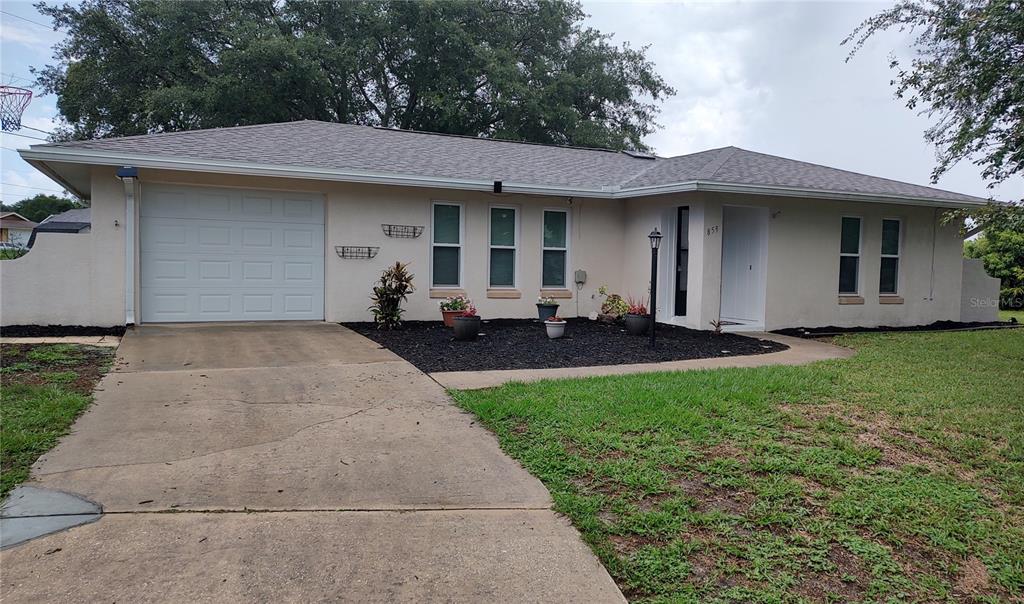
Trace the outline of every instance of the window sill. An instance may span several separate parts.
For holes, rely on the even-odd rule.
[[[850,295],[840,295],[838,298],[838,305],[863,305],[865,302],[864,298],[860,296]]]
[[[572,299],[572,292],[567,289],[541,289],[540,294],[541,297],[548,297],[558,299]]]
[[[466,294],[465,290],[460,288],[431,288],[429,291],[429,298],[435,299],[444,298],[461,295],[461,296],[465,296]]]
[[[879,295],[879,304],[904,304],[904,298],[900,296],[896,295]]]
[[[497,299],[519,299],[523,296],[520,291],[516,289],[488,289],[486,293],[486,298]]]

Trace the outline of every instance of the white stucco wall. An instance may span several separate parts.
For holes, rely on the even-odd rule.
[[[963,258],[961,306],[960,320],[966,322],[988,322],[998,320],[1000,280],[989,276],[985,270],[983,260],[975,258]]]
[[[624,200],[548,198],[513,195],[151,170],[140,170],[141,187],[152,182],[319,192],[325,195],[325,318],[329,321],[369,320],[370,289],[384,268],[396,261],[409,262],[417,289],[405,306],[407,320],[435,320],[440,316],[430,286],[430,215],[433,200],[464,204],[463,289],[485,318],[533,317],[540,289],[542,218],[545,207],[570,210],[569,298],[560,300],[563,316],[585,315],[601,306],[597,290],[602,284],[621,294],[648,297],[651,253],[646,235],[656,226],[667,236],[660,252],[659,319],[705,330],[720,315],[722,207],[728,204],[769,207],[765,327],[910,325],[961,318],[962,243],[955,227],[939,227],[935,208],[909,206],[847,203],[835,201],[693,193]],[[115,325],[124,321],[124,191],[112,168],[93,169],[92,233],[78,235],[54,234],[39,237],[45,243],[22,259],[2,263],[4,325],[29,323]],[[488,217],[491,204],[517,207],[519,211],[518,298],[496,297],[488,292]],[[863,304],[839,305],[838,283],[840,216],[861,215],[864,227],[861,276]],[[903,219],[903,250],[900,271],[900,304],[882,304],[877,291],[882,217]],[[675,207],[690,206],[687,316],[671,318],[673,303]],[[333,251],[339,245],[380,246],[379,256],[371,260],[342,260]],[[381,222],[427,227],[418,239],[388,238],[381,231]],[[44,251],[53,236],[77,242],[75,250]],[[575,269],[587,270],[587,283],[578,291],[570,284]],[[51,285],[35,285],[34,273],[49,275],[49,281],[67,283],[56,293]]]
[[[745,196],[705,193],[694,193],[627,200],[626,205],[625,234],[623,292],[645,292],[649,281],[650,251],[644,245],[647,233],[656,225],[665,233],[674,229],[674,208],[684,205],[690,206],[688,315],[675,321],[692,328],[709,329],[710,321],[717,319],[721,303],[722,206],[727,205],[769,207],[765,328],[769,330],[789,327],[910,325],[930,323],[939,320],[958,320],[960,315],[962,243],[956,225],[939,226],[939,211],[930,207],[843,202],[782,197]],[[839,304],[838,287],[840,220],[845,215],[862,217],[863,234],[860,277],[862,304]],[[900,304],[883,304],[878,289],[882,218],[900,218],[903,224],[899,287]],[[659,320],[671,320],[673,248],[669,239],[659,255]]]
[[[573,199],[387,186],[381,186],[151,170],[139,170],[143,189],[147,182],[311,191],[325,194],[325,320],[330,321],[365,321],[373,317],[367,309],[372,287],[384,269],[396,261],[407,262],[415,276],[416,290],[404,306],[406,320],[437,320],[439,295],[462,291],[473,300],[484,318],[522,318],[536,316],[535,300],[541,292],[541,251],[543,210],[549,208],[570,210],[570,245],[567,277],[569,298],[560,300],[559,314],[570,318],[578,313],[584,316],[601,305],[596,290],[603,283],[617,288],[622,272],[622,203],[614,200]],[[431,208],[434,201],[463,204],[464,230],[462,287],[450,292],[435,289],[431,298],[430,275],[431,237]],[[491,205],[516,207],[519,225],[517,288],[519,298],[488,297],[488,218]],[[425,232],[418,239],[387,238],[381,228],[381,223],[425,226]],[[372,260],[340,259],[334,247],[343,245],[380,247],[378,255]],[[575,269],[587,270],[588,280],[578,291],[572,283]]]
[[[77,325],[111,327],[124,324],[123,256],[124,252],[124,203],[123,188],[110,169],[96,169],[93,180],[92,229],[89,233],[38,233],[32,250],[19,259],[0,261],[0,325]]]

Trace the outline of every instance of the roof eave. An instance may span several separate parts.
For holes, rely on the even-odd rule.
[[[145,168],[260,176],[311,179],[315,180],[480,191],[493,191],[494,180],[461,179],[349,170],[337,170],[304,166],[271,165],[240,162],[196,160],[151,156],[116,154],[92,151],[85,153],[79,151],[49,148],[32,148],[18,151],[25,160],[38,167],[48,161],[117,166],[131,166]],[[503,192],[537,195],[593,197],[602,198],[612,198],[616,196],[614,191],[573,187],[566,187],[509,182],[505,181],[502,185]]]
[[[198,160],[34,146],[18,151],[24,159],[64,186],[70,186],[44,162],[51,161],[117,166],[127,165],[145,168],[320,180],[330,181],[478,191],[491,191],[495,181],[395,174],[379,172],[325,169],[302,166],[271,165],[239,162]],[[835,191],[768,185],[752,185],[702,180],[691,180],[665,185],[625,189],[615,188],[588,188],[503,182],[503,192],[533,195],[584,197],[608,199],[618,199],[697,191],[703,191],[755,195],[767,195],[863,202],[957,208],[984,205],[988,200],[949,200],[927,197]],[[73,187],[68,189],[81,196]]]
[[[875,203],[903,205],[925,205],[938,207],[955,208],[971,207],[984,205],[989,201],[980,198],[957,200],[952,200],[929,197],[838,191],[770,185],[753,185],[702,180],[693,180],[685,182],[649,187],[644,187],[622,190],[617,197],[637,197],[696,191],[702,191],[754,195],[764,195]]]

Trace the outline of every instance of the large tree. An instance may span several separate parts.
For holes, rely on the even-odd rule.
[[[890,65],[896,72],[893,82],[895,94],[912,109],[919,108],[937,121],[925,133],[926,139],[936,146],[938,163],[931,176],[934,182],[960,160],[969,159],[982,168],[982,175],[993,186],[1024,170],[1024,8],[1019,0],[900,0],[895,6],[861,23],[842,43],[852,45],[851,57],[876,33],[890,29],[913,32],[913,58],[906,63],[893,56]]]
[[[643,149],[642,137],[654,130],[659,101],[674,93],[646,58],[645,50],[613,45],[608,36],[581,25],[584,15],[577,1],[538,0],[312,2],[292,0],[224,0],[201,2],[169,2],[146,0],[87,0],[78,6],[37,4],[68,36],[54,48],[55,63],[35,71],[44,91],[57,94],[62,124],[60,137],[88,138],[306,119],[315,119],[550,143]]]
[[[56,214],[75,208],[82,207],[79,203],[69,198],[48,194],[37,194],[31,197],[23,199],[10,205],[0,204],[0,208],[4,211],[13,211],[33,222],[39,222],[51,215]]]

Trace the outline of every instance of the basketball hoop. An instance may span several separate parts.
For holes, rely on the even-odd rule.
[[[32,90],[5,85],[0,87],[0,128],[4,131],[14,131],[21,128],[21,117],[24,110],[30,102],[32,95]]]

